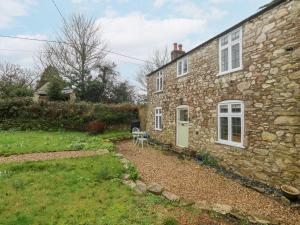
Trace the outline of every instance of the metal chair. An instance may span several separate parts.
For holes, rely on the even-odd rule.
[[[135,127],[133,128],[132,129],[132,135],[134,144],[136,144],[137,139],[139,136],[140,135],[133,132],[140,132],[140,129],[136,127]]]
[[[148,140],[149,136],[147,132],[143,132],[137,139],[137,144],[141,144],[142,148],[144,147],[144,142],[146,142],[148,146],[149,144]]]

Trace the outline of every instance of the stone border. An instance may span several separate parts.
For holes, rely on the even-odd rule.
[[[203,166],[206,166],[214,169],[219,173],[225,176],[226,177],[236,181],[245,186],[253,189],[254,190],[267,195],[272,195],[275,197],[279,198],[283,196],[282,192],[278,189],[271,186],[265,183],[255,180],[248,178],[250,177],[242,176],[240,175],[235,173],[231,170],[221,166],[204,165],[197,157],[197,152],[195,151],[183,151],[179,152],[169,144],[165,144],[153,139],[152,138],[149,142],[150,145],[156,146],[161,148],[161,150],[162,150],[173,153],[177,155],[182,158],[187,157],[187,158],[195,160],[195,161]]]
[[[143,194],[150,193],[161,196],[168,200],[172,202],[178,202],[180,205],[185,206],[191,205],[198,209],[208,211],[212,211],[235,219],[239,221],[247,220],[252,224],[261,224],[276,225],[280,222],[273,221],[260,217],[256,216],[248,215],[236,209],[229,205],[219,204],[209,204],[205,201],[197,202],[191,202],[187,201],[173,193],[166,190],[161,185],[156,183],[152,183],[148,185],[143,182],[139,179],[135,181],[130,179],[130,176],[127,172],[122,179],[122,183],[134,190],[139,194]],[[124,157],[124,155],[120,153],[113,154],[120,160],[126,170],[129,168],[130,161]]]
[[[279,202],[286,206],[300,210],[300,196],[297,201],[292,202],[287,198],[283,195],[282,191],[265,183],[235,173],[231,170],[221,166],[216,166],[203,164],[202,161],[197,158],[197,152],[193,150],[186,149],[189,151],[183,151],[179,152],[169,144],[165,144],[158,141],[152,138],[149,142],[150,145],[154,146],[154,148],[159,147],[160,150],[172,153],[178,156],[178,158],[184,159],[186,156],[186,158],[194,160],[201,165],[204,166],[215,169],[215,171],[224,176],[241,184],[258,192],[272,197]]]

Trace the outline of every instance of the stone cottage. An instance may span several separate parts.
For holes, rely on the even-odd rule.
[[[182,50],[182,45],[175,44],[171,55],[172,61],[147,75],[148,95],[147,130],[153,138],[163,143],[170,144],[175,148],[184,151],[190,149],[207,151],[219,159],[221,164],[241,175],[264,182],[277,188],[282,184],[290,184],[300,189],[300,18],[300,1],[294,0],[280,0],[274,2],[253,15],[198,46],[186,53]]]

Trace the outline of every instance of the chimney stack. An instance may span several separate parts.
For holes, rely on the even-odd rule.
[[[175,51],[178,50],[177,45],[177,43],[175,43],[173,44],[174,48],[173,50]]]
[[[179,44],[178,47],[179,47],[179,51],[182,51],[182,44]]]
[[[179,45],[176,43],[173,44],[174,48],[171,53],[171,60],[173,60],[179,57],[184,54],[186,53],[184,52],[182,46],[183,48],[182,44],[179,44]]]

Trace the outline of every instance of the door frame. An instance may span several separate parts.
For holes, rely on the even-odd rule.
[[[189,107],[188,105],[181,105],[177,107],[176,108],[176,146],[184,148],[189,147],[187,146],[182,146],[178,144],[178,113],[180,109],[187,109],[188,111],[188,120],[187,124],[189,125]],[[189,144],[189,126],[188,127],[187,141]]]

